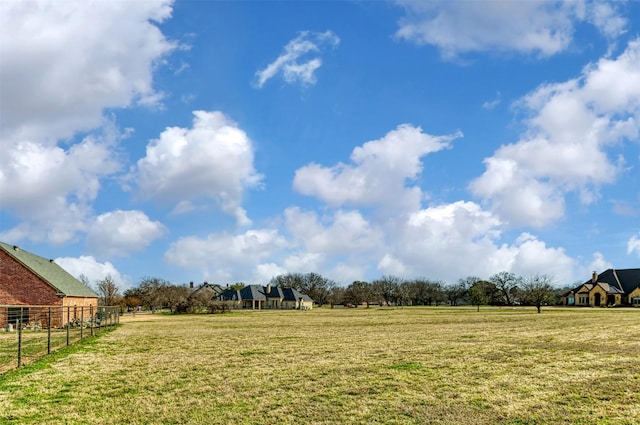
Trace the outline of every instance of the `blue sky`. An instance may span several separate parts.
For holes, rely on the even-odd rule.
[[[381,276],[424,277],[451,282],[473,274],[485,278],[504,269],[523,276],[545,272],[560,286],[589,278],[592,270],[640,266],[640,3],[595,1],[397,1],[382,2],[168,1],[106,2],[0,1],[0,239],[56,261],[76,276],[82,273],[94,281],[110,274],[124,289],[135,285],[143,276],[158,276],[174,282],[262,283],[278,273],[316,271],[344,285]]]

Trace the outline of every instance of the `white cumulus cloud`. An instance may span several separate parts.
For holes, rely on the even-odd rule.
[[[114,282],[122,292],[132,286],[127,277],[122,275],[112,263],[108,262],[101,263],[91,256],[81,256],[77,258],[71,257],[64,257],[56,258],[55,262],[73,276],[77,278],[83,275],[87,278],[91,286],[95,288],[95,283],[103,279],[108,276],[112,277]]]
[[[423,196],[422,192],[418,186],[407,186],[407,182],[415,180],[422,171],[422,157],[426,155],[449,147],[452,140],[462,136],[461,132],[445,136],[434,136],[424,133],[421,128],[403,124],[380,139],[368,142],[354,149],[351,155],[351,164],[340,163],[331,167],[327,167],[317,164],[309,164],[295,171],[294,188],[302,194],[316,197],[333,206],[347,205],[360,206],[385,206],[391,209],[414,209],[418,207]]]
[[[621,157],[610,158],[607,149],[615,144],[637,139],[640,132],[640,64],[640,39],[630,42],[626,50],[615,59],[604,58],[585,68],[580,77],[563,83],[543,85],[522,99],[519,104],[531,115],[526,122],[527,128],[520,141],[500,147],[491,157],[485,159],[486,171],[470,184],[471,191],[477,196],[489,202],[493,210],[503,219],[513,225],[545,226],[563,217],[565,212],[565,197],[568,192],[577,192],[585,205],[598,199],[601,186],[614,182],[620,172]]]
[[[120,169],[120,165],[112,150],[113,142],[104,138],[88,137],[66,149],[28,141],[20,142],[6,150],[0,157],[0,196],[2,200],[2,208],[20,218],[21,222],[15,228],[8,231],[12,240],[27,238],[36,241],[47,241],[53,243],[63,243],[75,238],[79,232],[84,232],[91,215],[90,205],[98,195],[101,179],[112,174]]]
[[[287,240],[274,229],[252,229],[237,235],[226,233],[211,234],[203,238],[192,236],[182,238],[172,244],[164,257],[166,262],[186,269],[199,270],[203,278],[216,282],[232,283],[239,280],[249,283],[262,283],[255,280],[267,270],[279,270],[278,266],[265,266],[265,260],[278,253],[288,245]]]
[[[97,216],[87,231],[87,243],[89,251],[101,257],[126,257],[132,253],[141,251],[155,240],[166,233],[166,227],[159,222],[150,220],[146,214],[140,211],[128,211],[117,210]]]
[[[555,276],[557,282],[564,282],[572,279],[575,263],[561,248],[550,247],[532,235],[525,233],[511,243],[501,242],[503,223],[494,215],[473,202],[460,201],[452,203],[434,206],[417,211],[410,215],[408,220],[396,222],[394,234],[389,231],[387,251],[378,264],[378,269],[383,273],[394,274],[400,270],[404,276],[434,276],[451,282],[467,275],[474,275],[486,278],[499,271],[509,271],[521,275],[544,272]],[[464,265],[461,270],[461,260]]]
[[[161,0],[127,3],[123,2],[43,1],[0,2],[0,102],[3,112],[0,116],[0,138],[17,142],[53,142],[71,136],[78,131],[89,130],[101,125],[105,108],[124,107],[157,95],[152,83],[152,65],[176,46],[166,39],[156,25],[171,16],[171,1]]]
[[[140,194],[143,198],[176,204],[175,212],[194,208],[193,202],[205,200],[214,200],[225,213],[234,215],[240,224],[246,224],[250,222],[242,205],[242,197],[245,190],[259,185],[262,178],[253,168],[254,152],[252,143],[244,131],[221,112],[194,111],[193,128],[169,127],[162,132],[159,138],[150,142],[146,150],[146,156],[137,162],[137,169],[134,175]]]
[[[3,237],[62,243],[76,239],[79,233],[84,232],[92,219],[92,204],[98,195],[102,181],[122,168],[117,145],[122,136],[110,118],[105,117],[104,109],[143,104],[162,96],[153,88],[153,68],[156,63],[175,48],[175,44],[165,38],[157,25],[171,16],[171,1],[159,0],[132,3],[34,0],[22,2],[0,2],[0,106],[0,141],[2,148],[0,159],[0,195],[3,211],[12,214],[19,222],[15,227],[4,232]],[[73,139],[79,132],[93,132],[79,141]]]
[[[374,226],[358,211],[350,211],[338,210],[329,216],[320,218],[314,211],[303,211],[297,207],[292,207],[285,210],[285,226],[295,241],[303,245],[309,252],[322,252],[327,254],[342,255],[370,250],[383,244],[384,240],[382,232]]]

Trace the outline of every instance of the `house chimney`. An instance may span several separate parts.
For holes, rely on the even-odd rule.
[[[267,284],[266,289],[266,293],[267,295],[270,294],[271,290],[271,285],[269,284]]]
[[[598,277],[598,275],[596,271],[593,271],[592,274],[592,283],[596,284]]]
[[[193,289],[194,288],[194,284],[193,281],[190,281],[189,285],[190,289]]]

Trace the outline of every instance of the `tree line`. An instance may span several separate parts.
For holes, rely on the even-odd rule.
[[[487,280],[472,276],[467,277],[450,284],[444,282],[425,278],[403,279],[396,276],[384,276],[371,282],[355,281],[345,288],[335,286],[330,288],[327,300],[331,305],[340,304],[352,306],[377,304],[390,306],[419,305],[429,306],[445,304],[455,306],[464,303],[479,307],[483,305],[535,305],[539,312],[542,305],[552,305],[560,303],[562,294],[569,288],[558,289],[553,287],[553,280],[550,276],[539,274],[523,277],[505,271],[493,275]]]
[[[268,283],[273,286],[291,287],[311,297],[317,305],[343,305],[352,307],[377,305],[398,306],[423,305],[421,306],[470,304],[479,307],[483,305],[535,305],[540,313],[541,306],[559,304],[561,295],[569,288],[554,288],[552,279],[549,275],[537,274],[525,277],[502,271],[485,280],[474,276],[469,276],[452,283],[424,278],[404,279],[389,274],[372,281],[354,281],[350,285],[343,287],[317,273],[291,273],[274,276]],[[194,288],[185,284],[177,285],[161,278],[151,277],[142,278],[135,287],[121,293],[110,275],[95,283],[95,290],[99,295],[100,305],[118,305],[126,312],[141,308],[153,311],[167,307],[171,312],[224,311],[230,308],[230,304],[214,299],[212,291],[202,290],[207,284]],[[226,287],[232,289],[241,289],[246,284],[239,282]],[[87,277],[82,276],[78,279],[90,287]]]

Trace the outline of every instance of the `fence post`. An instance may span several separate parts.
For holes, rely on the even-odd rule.
[[[52,314],[52,310],[50,306],[48,309],[48,324],[47,329],[48,327],[47,346],[47,354],[51,354],[51,334]]]
[[[67,309],[67,313],[66,332],[66,345],[68,346],[70,343],[70,308],[68,305]],[[63,310],[63,314],[64,316],[64,312]]]
[[[20,314],[17,321],[16,321],[18,329],[18,357],[17,359],[18,367],[20,367],[22,358],[21,357],[22,333],[22,325],[23,307],[20,307]]]
[[[84,306],[81,306],[81,310],[80,329],[80,340],[84,339],[83,338],[84,317]]]

